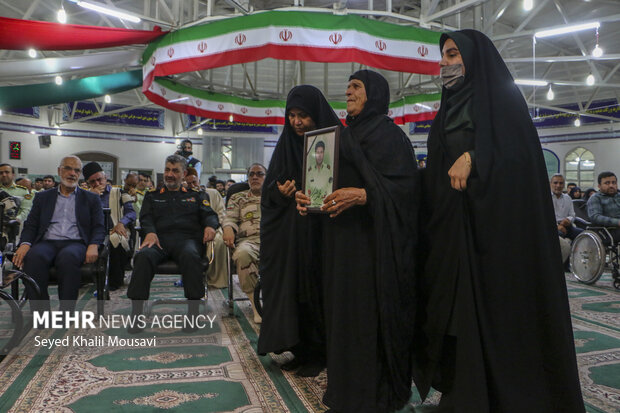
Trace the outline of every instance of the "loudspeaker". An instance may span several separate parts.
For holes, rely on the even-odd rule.
[[[40,148],[48,148],[51,144],[51,136],[49,135],[41,135],[39,136],[38,136]]]

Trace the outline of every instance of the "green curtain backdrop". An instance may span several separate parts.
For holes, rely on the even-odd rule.
[[[142,69],[132,71],[65,81],[60,86],[53,83],[37,84],[0,87],[0,110],[7,110],[55,104],[88,99],[103,96],[107,94],[111,95],[136,88],[142,86]]]

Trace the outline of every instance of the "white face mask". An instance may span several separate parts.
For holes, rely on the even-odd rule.
[[[463,64],[457,64],[440,67],[440,75],[444,87],[449,90],[456,90],[460,88],[464,82],[464,68]]]

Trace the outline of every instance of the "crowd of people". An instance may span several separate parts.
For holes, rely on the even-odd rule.
[[[580,198],[579,187],[564,193],[564,177],[555,174],[551,179],[551,195],[539,139],[524,100],[492,42],[480,32],[467,30],[441,35],[443,99],[428,138],[428,155],[419,166],[409,139],[387,115],[390,98],[388,83],[379,73],[364,69],[352,74],[346,86],[347,116],[345,128],[318,88],[308,85],[296,86],[288,93],[284,126],[268,168],[257,162],[249,166],[247,183],[209,179],[209,188],[200,185],[201,162],[193,157],[191,141],[184,141],[178,153],[165,158],[164,181],[156,189],[149,175],[128,174],[121,189],[109,184],[99,163],[82,164],[76,156],[65,156],[58,167],[59,184],[56,190],[46,177],[41,180],[42,190],[14,185],[11,165],[0,165],[1,188],[19,200],[15,214],[24,227],[14,261],[38,282],[45,303],[50,265],[63,266],[58,292],[66,310],[73,310],[79,286],[79,265],[97,260],[97,249],[108,230],[111,246],[109,290],[122,288],[126,266],[134,251],[131,227],[140,226],[142,237],[127,290],[134,316],[142,314],[157,264],[169,257],[178,263],[190,315],[196,315],[204,289],[204,243],[215,242],[216,263],[207,270],[207,284],[218,288],[226,285],[225,263],[226,248],[232,249],[240,284],[252,303],[255,323],[261,324],[257,350],[259,354],[290,352],[295,357],[280,367],[303,376],[315,376],[327,367],[328,384],[323,402],[334,412],[394,412],[410,401],[413,382],[424,400],[432,387],[442,393],[440,408],[450,412],[584,412],[558,237],[576,237],[571,198]],[[304,134],[331,126],[339,130],[338,154],[331,162],[338,165],[324,181],[337,183],[336,189],[321,196],[320,212],[310,210],[311,194],[304,190]],[[588,195],[588,214],[594,224],[620,227],[620,202],[615,174],[607,172],[598,176],[599,191]],[[259,272],[263,290],[263,315],[257,313],[253,295]],[[318,165],[322,165],[325,145],[313,147]],[[110,208],[111,223],[105,229],[102,208]],[[132,325],[130,333],[143,331]],[[552,224],[554,206],[557,228]]]

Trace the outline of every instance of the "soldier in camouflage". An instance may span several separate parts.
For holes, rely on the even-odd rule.
[[[258,270],[260,243],[261,193],[267,169],[262,165],[255,162],[248,170],[248,182],[251,189],[234,194],[229,200],[226,212],[226,216],[223,226],[224,236],[224,243],[231,248],[235,248],[232,259],[236,264],[241,289],[250,299],[254,313],[254,320],[258,325],[262,320],[256,309],[254,301],[254,292],[258,279]]]
[[[13,197],[18,206],[18,212],[15,218],[22,223],[26,220],[31,209],[34,196],[26,187],[14,184],[14,168],[9,164],[4,164],[0,164],[0,190],[4,191]]]

